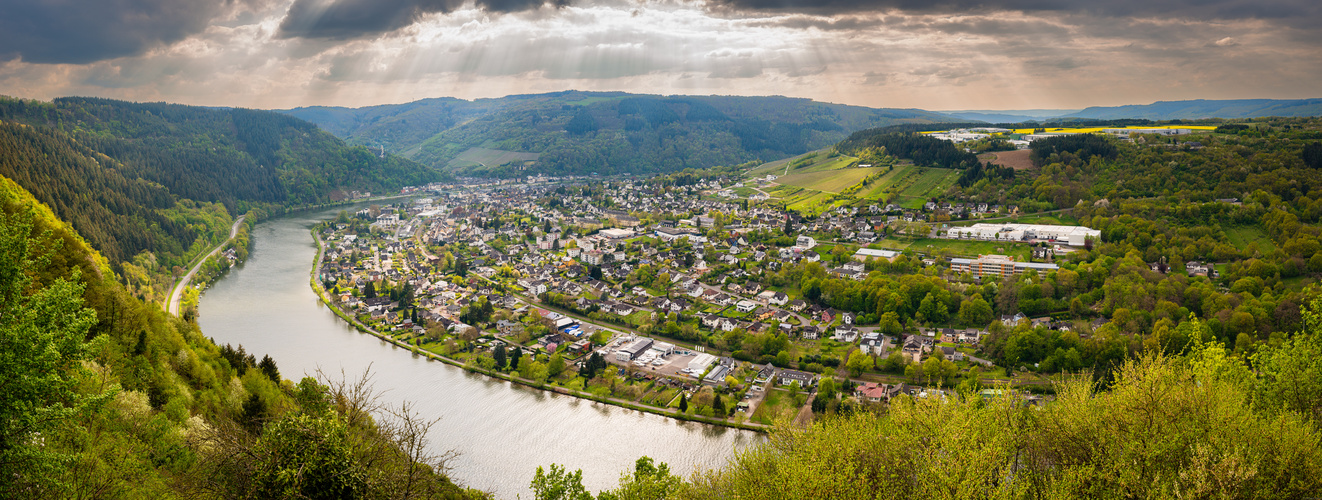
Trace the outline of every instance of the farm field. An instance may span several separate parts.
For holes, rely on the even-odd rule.
[[[915,181],[901,192],[899,196],[908,197],[928,198],[939,194],[955,183],[959,176],[958,171],[953,169],[947,169],[927,168],[920,173]]]
[[[922,168],[909,164],[900,164],[893,167],[861,168],[842,168],[855,160],[849,157],[823,159],[824,153],[817,156],[806,156],[786,164],[792,173],[778,178],[775,182],[781,186],[767,189],[768,193],[777,198],[790,209],[805,213],[820,213],[835,206],[873,201],[887,201],[894,202],[905,208],[919,209],[928,198],[940,195],[958,180],[958,171],[953,169]],[[846,198],[828,202],[841,192],[857,184],[867,177],[875,174],[882,174],[861,192]]]
[[[1025,170],[1033,167],[1031,160],[1030,161],[1031,150],[1027,149],[1022,149],[1013,151],[1004,151],[984,153],[977,157],[984,162],[990,162],[1017,170]]]
[[[880,168],[850,168],[848,169],[821,170],[805,173],[799,173],[787,175],[776,180],[778,183],[803,187],[807,189],[837,193],[857,183],[869,175],[885,171]]]
[[[782,176],[826,170],[842,169],[857,159],[853,157],[842,155],[831,158],[831,150],[828,148],[807,153],[794,157],[766,163],[748,171],[748,173],[755,176],[768,175]]]
[[[1131,129],[1185,129],[1205,131],[1215,130],[1215,126],[1174,125],[1149,125],[1147,126],[1109,127],[1098,127],[1076,128],[1071,127],[1061,128],[1046,128],[1044,133],[1090,133],[1101,132],[1107,129],[1116,129],[1120,128]],[[1033,129],[1027,128],[1025,129],[1017,129],[1012,132],[1016,134],[1029,134],[1033,133]]]

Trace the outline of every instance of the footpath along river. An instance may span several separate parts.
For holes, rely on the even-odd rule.
[[[276,361],[283,377],[295,381],[320,369],[337,377],[341,370],[354,378],[370,365],[375,385],[388,403],[413,402],[427,418],[442,418],[429,436],[435,450],[456,450],[462,454],[451,462],[453,478],[464,485],[490,491],[499,499],[532,498],[528,487],[537,465],[564,464],[570,470],[583,468],[585,486],[594,491],[613,486],[638,457],[646,455],[671,465],[672,470],[686,476],[694,470],[720,467],[739,449],[762,442],[765,438],[753,432],[677,420],[537,390],[475,374],[438,362],[431,362],[350,327],[321,304],[309,286],[309,274],[316,250],[309,227],[341,210],[337,209],[292,215],[261,223],[253,229],[254,248],[247,262],[219,280],[201,296],[198,321],[203,332],[220,344],[241,345],[258,357],[268,353]]]

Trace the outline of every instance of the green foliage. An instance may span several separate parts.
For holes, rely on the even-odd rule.
[[[885,414],[862,413],[819,420],[810,427],[785,427],[773,432],[770,443],[741,453],[726,468],[702,474],[671,498],[759,498],[771,491],[785,498],[1063,498],[1176,497],[1294,498],[1322,488],[1322,451],[1318,428],[1295,412],[1258,411],[1251,403],[1255,389],[1252,374],[1218,345],[1209,343],[1185,358],[1155,355],[1123,364],[1105,392],[1088,379],[1068,381],[1058,386],[1059,399],[1040,408],[1022,405],[1019,395],[1006,393],[997,398],[915,399],[897,397]]]
[[[146,250],[181,256],[198,236],[194,230],[165,216],[163,211],[176,206],[168,189],[139,178],[127,177],[116,168],[112,160],[86,147],[57,131],[0,121],[0,175],[12,179],[54,210],[57,216],[68,222],[113,261],[125,261]]]
[[[896,132],[889,128],[876,128],[856,132],[836,145],[836,149],[844,154],[853,155],[857,152],[862,152],[872,148],[884,149],[888,154],[901,158],[912,160],[916,165],[923,166],[947,168],[969,168],[979,163],[975,155],[962,150],[952,142],[914,133]]]
[[[851,376],[858,376],[865,372],[870,370],[874,365],[873,358],[860,350],[855,350],[850,353],[845,366],[850,370]]]
[[[1278,346],[1266,346],[1252,356],[1253,365],[1259,373],[1262,381],[1258,386],[1258,397],[1262,404],[1269,408],[1304,415],[1316,424],[1322,423],[1322,299],[1314,299],[1309,307],[1303,311],[1304,330]]]
[[[968,299],[961,302],[959,313],[959,320],[967,326],[982,327],[992,322],[993,314],[991,307],[981,295],[975,295],[972,299]]]
[[[582,484],[582,470],[577,470],[571,473],[567,472],[564,467],[558,464],[551,464],[548,471],[539,466],[536,471],[530,486],[534,493],[534,500],[592,500],[593,497]]]
[[[682,478],[670,473],[668,465],[664,463],[655,464],[650,457],[643,456],[636,461],[634,470],[632,474],[622,474],[619,487],[613,490],[603,491],[597,496],[598,500],[660,500],[669,498],[681,488],[683,484]]]
[[[1044,138],[1032,142],[1030,147],[1032,151],[1030,156],[1034,164],[1040,166],[1047,164],[1054,155],[1058,156],[1062,153],[1068,153],[1086,163],[1095,157],[1111,160],[1116,158],[1119,153],[1113,139],[1097,134],[1073,134]]]
[[[81,394],[76,390],[76,379],[89,347],[85,339],[96,320],[96,313],[83,305],[84,286],[80,282],[80,272],[75,272],[68,280],[59,276],[48,285],[34,283],[34,276],[50,263],[52,249],[33,248],[34,213],[0,214],[0,403],[0,483],[0,494],[17,494],[30,488],[43,489],[54,487],[50,482],[58,481],[56,471],[74,457],[42,445],[43,436],[74,419],[97,409],[113,393]]]
[[[427,456],[424,436],[429,424],[414,417],[373,422],[364,390],[329,390],[307,379],[285,392],[273,361],[261,363],[241,348],[217,347],[193,326],[127,293],[102,257],[48,209],[8,178],[0,180],[0,363],[0,496],[23,498],[109,498],[236,497],[275,496],[361,491],[368,497],[472,498],[481,494],[460,489],[444,477],[445,457]],[[343,434],[352,453],[346,466],[338,439]],[[358,489],[358,477],[367,478],[366,489]]]

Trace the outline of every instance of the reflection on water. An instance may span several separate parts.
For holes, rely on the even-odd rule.
[[[678,473],[721,466],[737,450],[764,439],[756,433],[676,420],[520,386],[434,362],[348,327],[320,303],[309,287],[309,272],[316,248],[309,230],[311,225],[338,212],[336,208],[319,214],[296,215],[262,223],[253,230],[255,246],[248,262],[235,269],[201,296],[199,322],[204,333],[219,343],[242,344],[250,353],[272,355],[285,378],[296,379],[320,369],[329,374],[357,375],[370,367],[375,385],[389,402],[412,401],[428,418],[442,418],[430,437],[436,449],[455,449],[462,454],[453,464],[452,477],[466,485],[494,492],[498,498],[532,497],[527,487],[537,466],[558,462],[572,469],[583,468],[585,485],[594,490],[610,487],[642,454],[667,463]]]

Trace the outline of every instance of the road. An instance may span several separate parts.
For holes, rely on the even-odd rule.
[[[235,220],[234,224],[232,225],[228,239],[215,247],[207,254],[198,260],[196,264],[179,280],[171,291],[167,303],[167,312],[178,316],[183,292],[189,285],[190,281],[203,264],[211,257],[218,253],[231,241],[237,236],[237,233],[246,216],[244,215]]]

